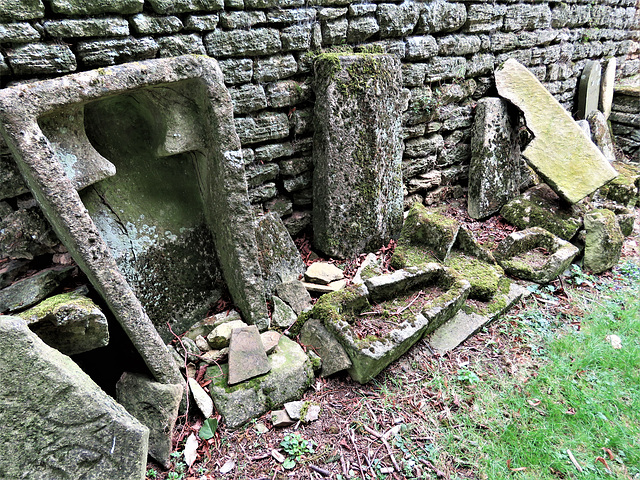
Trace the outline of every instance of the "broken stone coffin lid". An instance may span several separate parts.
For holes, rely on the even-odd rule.
[[[535,136],[523,152],[524,158],[555,192],[570,203],[576,203],[616,177],[617,173],[596,146],[585,135],[570,115],[529,70],[514,59],[509,59],[495,71],[495,80],[499,95],[510,101],[523,112],[527,126]]]

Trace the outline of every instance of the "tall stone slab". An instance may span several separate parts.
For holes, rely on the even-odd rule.
[[[406,107],[406,98],[402,89],[400,61],[391,55],[359,54],[355,55],[321,54],[314,64],[316,96],[315,112],[313,202],[313,222],[315,246],[330,256],[347,258],[363,251],[377,250],[402,228],[403,199],[401,166],[402,162],[401,113]]]
[[[96,480],[131,479],[144,479],[147,456],[149,430],[128,413],[112,398],[103,391],[68,357],[48,346],[29,330],[24,320],[17,317],[0,316],[0,454],[0,479],[69,479],[90,478]]]
[[[570,115],[553,97],[526,67],[513,59],[509,59],[496,70],[495,75],[496,86],[500,95],[515,104],[524,114],[527,126],[535,136],[523,152],[525,159],[555,192],[570,203],[575,203],[616,177],[617,173],[600,151],[585,135]]]
[[[586,64],[580,77],[578,91],[578,107],[577,117],[580,119],[586,119],[591,112],[598,109],[600,93],[601,75],[601,64],[597,61],[588,61]]]
[[[617,61],[615,57],[611,57],[607,62],[601,77],[599,104],[599,109],[604,115],[607,120],[611,113],[613,100],[616,68],[617,66]]]
[[[469,177],[468,206],[468,212],[471,217],[477,219],[487,217],[497,212],[505,204],[518,195],[521,182],[521,159],[520,147],[517,133],[510,120],[506,102],[499,98],[485,97],[478,101],[476,108],[471,140],[471,159]]]

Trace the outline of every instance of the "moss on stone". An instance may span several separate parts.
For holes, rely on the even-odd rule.
[[[73,292],[61,294],[50,297],[44,300],[35,306],[27,310],[16,315],[24,319],[29,322],[45,319],[49,316],[54,315],[58,308],[72,303],[76,306],[87,310],[88,311],[97,308],[93,301],[87,297]]]
[[[525,229],[531,227],[540,227],[567,241],[573,237],[580,227],[581,223],[580,219],[560,212],[554,212],[532,199],[530,200],[520,197],[503,206],[500,213],[510,224],[514,225],[520,229]]]
[[[493,297],[498,289],[499,282],[504,276],[504,271],[500,266],[491,264],[455,251],[448,258],[445,264],[453,269],[462,277],[469,281],[471,287],[469,295],[470,298],[486,301]]]

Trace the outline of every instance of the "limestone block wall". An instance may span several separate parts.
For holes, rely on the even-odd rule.
[[[511,57],[528,66],[566,108],[573,110],[578,78],[587,60],[617,57],[619,78],[629,77],[640,72],[640,13],[635,0],[572,0],[567,2],[498,0],[493,2],[432,0],[428,1],[270,0],[21,0],[0,0],[0,81],[2,86],[132,61],[194,53],[218,58],[235,106],[235,124],[242,143],[251,200],[257,210],[278,212],[293,235],[311,222],[313,106],[312,69],[314,53],[323,50],[385,51],[401,57],[404,86],[412,92],[409,107],[402,115],[405,148],[403,164],[406,203],[418,200],[433,205],[463,194],[467,183],[469,156],[469,133],[476,99],[491,93],[493,68]],[[16,215],[25,223],[44,225],[15,169],[11,155],[0,144],[0,257],[14,256],[11,250],[29,240],[34,256],[55,250],[46,234],[27,239],[16,233]]]

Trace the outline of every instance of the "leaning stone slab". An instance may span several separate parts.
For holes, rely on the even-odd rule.
[[[535,77],[532,73],[514,59],[509,59],[495,71],[496,86],[500,95],[513,103],[523,111],[527,126],[533,133],[534,138],[523,152],[524,157],[542,178],[562,197],[571,203],[575,203],[616,177],[617,173],[593,143],[589,141],[571,117]]]
[[[525,230],[515,232],[506,237],[498,246],[494,253],[499,263],[509,274],[522,279],[529,280],[539,283],[549,283],[566,270],[571,262],[579,252],[578,248],[566,241],[539,227],[532,227]]]
[[[401,113],[406,107],[406,99],[403,93],[399,59],[389,55],[353,55],[321,54],[314,64],[316,89],[314,145],[313,214],[314,240],[318,248],[329,255],[340,258],[351,257],[363,251],[374,251],[385,244],[401,230],[403,212]]]
[[[253,218],[249,203],[240,143],[234,128],[232,104],[217,62],[204,56],[182,56],[116,66],[43,81],[9,87],[0,90],[0,120],[2,133],[11,149],[21,172],[58,236],[107,304],[157,379],[167,383],[183,382],[179,371],[130,284],[138,278],[146,279],[148,290],[138,287],[136,294],[144,293],[145,307],[152,310],[156,301],[167,301],[167,308],[157,311],[156,324],[165,327],[167,310],[184,309],[188,303],[170,297],[174,291],[152,291],[159,283],[155,277],[119,267],[138,262],[161,277],[168,272],[156,262],[163,258],[182,266],[180,255],[160,251],[150,252],[146,258],[127,256],[119,264],[111,253],[114,245],[128,252],[130,247],[145,249],[156,231],[169,243],[181,230],[159,229],[145,223],[149,213],[140,203],[130,202],[126,195],[110,195],[108,202],[119,202],[127,216],[119,222],[98,200],[94,206],[101,209],[101,229],[94,222],[39,124],[41,118],[58,110],[76,105],[102,112],[135,96],[147,116],[161,126],[155,154],[158,158],[196,151],[197,175],[193,172],[194,189],[189,190],[194,198],[188,209],[179,195],[174,196],[186,212],[194,218],[193,205],[201,205],[203,232],[211,236],[225,281],[235,302],[249,321],[260,326],[269,324],[260,268],[257,262]],[[170,175],[149,185],[149,176],[139,175],[156,196],[144,198],[157,198],[158,188],[172,188],[177,175]],[[94,185],[116,180],[126,182],[132,178],[116,175]],[[143,125],[134,122],[137,128],[123,128],[124,132],[141,133]],[[173,109],[173,100],[185,95],[193,101],[176,101]],[[162,163],[152,162],[156,174]],[[119,139],[109,145],[116,147],[123,142]],[[195,126],[193,130],[184,131],[185,125]],[[99,135],[103,128],[94,128],[94,133]],[[129,225],[123,234],[120,224]],[[103,118],[97,114],[92,120],[99,121]],[[99,127],[118,127],[103,123]],[[134,169],[142,166],[130,164]]]
[[[237,328],[232,331],[229,349],[229,364],[228,362],[229,373],[227,381],[229,385],[234,385],[269,372],[270,367],[264,346],[258,330],[256,326],[252,325],[247,327]]]
[[[293,309],[278,297],[273,295],[272,299],[273,309],[271,321],[273,327],[283,328],[285,329],[291,326],[296,320],[297,316]]]
[[[410,268],[367,280],[364,287],[352,287],[340,292],[325,295],[320,298],[309,315],[322,321],[325,327],[343,346],[352,363],[349,374],[356,382],[366,383],[403,354],[426,333],[430,333],[454,315],[466,300],[470,284],[461,279],[451,270],[438,264],[430,263],[417,268]],[[413,305],[413,310],[407,307]]]
[[[227,427],[232,429],[237,428],[251,419],[260,415],[289,401],[300,399],[314,378],[310,360],[299,345],[283,335],[274,353],[268,357],[271,370],[267,374],[231,387],[226,380],[228,372],[228,365],[215,366],[208,369],[205,378],[213,380],[210,385],[211,395],[217,411],[221,414]]]
[[[311,307],[311,297],[307,290],[301,282],[297,280],[292,282],[280,284],[276,290],[278,297],[287,303],[294,311],[298,315],[301,313],[307,308]]]
[[[258,261],[262,271],[267,296],[273,293],[278,285],[296,280],[304,273],[305,267],[299,252],[286,228],[277,214],[273,213],[267,213],[257,219],[256,236],[258,251]]]
[[[598,209],[592,211],[585,215],[584,222],[586,233],[584,259],[584,268],[597,274],[605,271],[611,268],[617,264],[620,258],[623,243],[624,239],[614,212],[606,209]]]
[[[604,114],[597,110],[593,110],[587,117],[587,121],[589,122],[593,140],[607,160],[612,163],[616,160],[615,149],[610,129]]]
[[[520,147],[517,132],[509,115],[506,102],[499,98],[486,97],[479,100],[476,107],[471,139],[471,160],[469,172],[468,213],[474,219],[485,218],[499,211],[502,206],[518,194],[521,183],[521,164]]]
[[[149,454],[167,469],[170,464],[172,445],[172,436],[181,400],[183,396],[183,387],[179,384],[163,384],[155,382],[146,376],[134,373],[124,372],[116,385],[117,401],[132,415],[149,428]]]
[[[71,355],[81,353],[105,346],[109,343],[109,333],[107,320],[104,314],[92,300],[82,295],[75,293],[68,293],[50,297],[34,307],[18,314],[41,339],[50,346],[67,355]]]
[[[149,430],[99,387],[68,357],[48,346],[30,331],[21,318],[0,315],[0,376],[2,380],[0,402],[0,470],[3,478],[19,479],[92,478],[98,480],[127,479],[145,479]]]
[[[599,109],[604,115],[605,119],[608,119],[611,113],[614,93],[615,76],[617,61],[615,57],[608,59],[601,78],[599,104]]]
[[[311,318],[305,322],[299,333],[300,342],[304,345],[311,346],[322,360],[322,365],[320,373],[320,377],[327,377],[333,374],[347,369],[351,367],[352,363],[341,344],[335,338],[324,326],[320,320]]]
[[[507,222],[521,229],[532,227],[540,227],[567,241],[571,240],[582,226],[582,220],[577,208],[568,206],[545,184],[540,184],[528,190],[522,195],[505,204],[500,212]]]
[[[32,306],[44,299],[60,287],[61,283],[71,275],[74,267],[55,267],[40,272],[30,277],[16,282],[0,291],[0,312],[14,312]]]
[[[577,117],[580,119],[586,119],[590,113],[598,109],[600,93],[601,77],[601,65],[599,61],[587,61],[579,80],[578,95],[577,101],[578,105]]]

